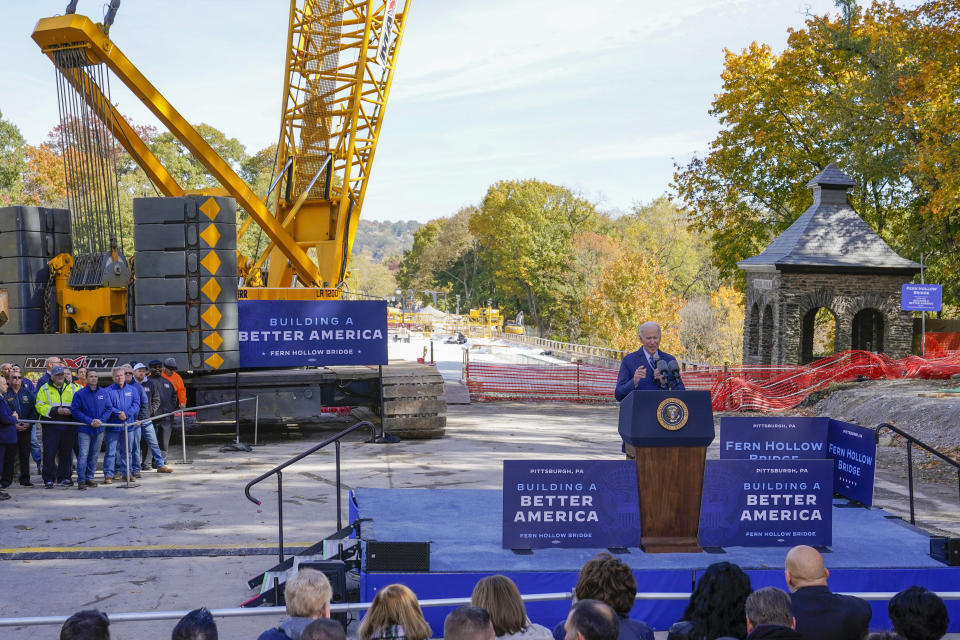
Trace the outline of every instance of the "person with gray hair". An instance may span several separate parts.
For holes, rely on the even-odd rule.
[[[287,617],[278,627],[269,629],[261,634],[257,640],[301,640],[301,634],[310,623],[317,619],[330,618],[330,603],[333,596],[332,586],[325,574],[314,569],[302,568],[295,575],[287,580],[284,585],[284,594]]]
[[[746,625],[748,633],[747,640],[800,640],[803,636],[795,630],[796,622],[792,614],[790,596],[784,591],[775,587],[764,587],[753,592],[749,595],[745,603]]]
[[[460,606],[445,617],[443,640],[494,640],[496,635],[490,615],[485,609],[475,606]]]
[[[653,321],[646,321],[638,329],[638,335],[642,345],[640,349],[625,356],[621,362],[614,394],[617,401],[623,401],[628,394],[634,391],[657,391],[669,388],[680,390],[685,389],[678,371],[676,375],[675,384],[671,384],[658,367],[661,362],[668,366],[672,363],[676,363],[676,357],[659,350],[662,332],[659,324]],[[635,458],[634,447],[625,442],[624,451],[629,459]]]

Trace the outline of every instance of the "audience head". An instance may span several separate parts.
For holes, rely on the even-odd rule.
[[[68,618],[63,625],[60,632],[59,640],[110,640],[109,625],[109,620],[106,614],[95,609],[79,611]]]
[[[86,385],[94,389],[98,387],[99,383],[99,373],[95,371],[88,371],[86,375]]]
[[[0,393],[6,393],[8,389],[8,381],[6,377],[0,376]]]
[[[375,596],[369,609],[360,624],[358,632],[361,640],[368,640],[379,637],[384,630],[392,626],[403,626],[406,640],[426,640],[432,636],[432,630],[424,618],[415,594],[406,586],[399,584],[391,584],[379,590]]]
[[[218,634],[216,624],[212,615],[208,609],[204,608],[199,608],[191,611],[179,620],[173,630],[171,640],[218,640]]]
[[[682,618],[692,623],[700,636],[714,638],[726,635],[741,638],[747,636],[744,607],[746,600],[752,589],[749,578],[737,565],[727,562],[718,562],[710,565],[697,583]]]
[[[45,361],[45,368],[48,373],[51,373],[53,368],[57,366],[63,365],[63,361],[57,356],[49,356]]]
[[[792,614],[790,596],[784,591],[775,587],[764,587],[753,592],[746,598],[745,607],[746,628],[748,632],[761,625],[777,625],[785,627],[795,628],[795,620]]]
[[[520,593],[514,582],[508,577],[501,575],[493,575],[481,579],[476,585],[472,593],[471,602],[473,606],[486,610],[489,614],[496,637],[520,632],[527,627],[527,613]]]
[[[616,612],[607,604],[598,600],[586,599],[575,602],[570,611],[564,626],[565,632],[565,640],[617,640],[620,629],[620,621]]]
[[[578,600],[593,599],[606,603],[621,617],[627,617],[634,604],[637,591],[636,580],[631,570],[624,562],[603,551],[584,564],[580,571],[574,594]]]
[[[285,583],[285,604],[287,614],[292,617],[321,618],[329,618],[330,612],[329,606],[333,593],[332,588],[325,574],[314,569],[302,568]]]
[[[5,377],[9,377],[13,369],[13,363],[7,362],[3,362],[5,363],[0,364],[0,376]]]
[[[944,602],[939,596],[923,587],[914,585],[896,594],[889,602],[888,613],[894,629],[900,635],[907,640],[937,640],[946,634],[948,623],[948,614]]]
[[[55,365],[50,371],[50,380],[56,387],[60,388],[66,381],[66,368],[61,365]]]
[[[325,618],[321,618],[313,621],[302,630],[300,634],[300,640],[345,640],[345,631],[342,625],[338,621]]]
[[[11,388],[15,391],[19,391],[22,385],[22,376],[19,367],[13,367],[8,379],[10,388]]]
[[[444,640],[493,640],[499,634],[495,632],[490,615],[485,609],[478,606],[462,606],[449,613],[445,620],[443,636]]]
[[[89,371],[87,367],[79,367],[76,372],[77,382],[82,386],[86,385],[86,378]]]
[[[114,383],[121,386],[125,384],[125,375],[124,371],[123,366],[117,366],[112,368],[111,373],[112,379]]]
[[[829,571],[825,568],[822,556],[817,550],[812,547],[804,545],[800,545],[792,548],[787,554],[785,562],[785,580],[791,592],[803,587],[814,586],[826,586],[829,575]]]

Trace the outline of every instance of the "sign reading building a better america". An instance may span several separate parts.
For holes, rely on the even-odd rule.
[[[760,416],[756,417],[720,417],[720,459],[770,460],[787,459],[822,459],[827,457],[827,446],[829,418],[823,417],[781,417]]]
[[[636,470],[635,463],[626,460],[582,461],[517,461],[505,460],[503,468],[503,522],[502,547],[508,549],[526,549],[552,547],[634,547],[639,544],[640,536]]]
[[[386,301],[260,301],[239,302],[239,341],[240,363],[242,367],[269,367],[347,365],[387,365]]]
[[[706,463],[700,519],[699,541],[702,546],[793,546],[799,544],[826,546],[832,544],[832,498],[833,460],[711,460]]]

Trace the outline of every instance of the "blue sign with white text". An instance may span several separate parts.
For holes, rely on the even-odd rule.
[[[876,455],[876,443],[874,430],[857,425],[831,419],[829,429],[828,456],[835,460],[834,481],[834,489],[836,493],[869,506],[872,502]]]
[[[933,284],[903,284],[901,291],[901,310],[926,311],[940,311],[942,307],[942,286]]]
[[[241,367],[270,367],[348,365],[387,365],[387,325],[386,302],[381,300],[365,301],[344,300],[328,301],[257,301],[239,302],[239,353]]]
[[[754,417],[720,417],[720,459],[768,460],[791,459],[822,459],[827,457],[828,417],[758,416]]]
[[[708,460],[706,464],[700,517],[699,544],[708,547],[747,546],[793,546],[799,544],[829,546],[832,542],[832,498],[833,460]]]
[[[635,462],[625,460],[534,461],[526,460],[505,460],[503,464],[503,520],[502,547],[506,549],[558,548],[579,547],[595,548],[614,547],[637,547],[640,540],[640,525]]]

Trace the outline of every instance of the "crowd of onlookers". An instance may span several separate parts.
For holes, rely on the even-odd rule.
[[[937,640],[946,634],[949,616],[942,598],[922,587],[914,585],[896,594],[887,605],[892,631],[868,633],[871,611],[865,600],[831,592],[827,585],[828,572],[818,551],[802,545],[789,550],[785,565],[785,590],[771,586],[753,590],[748,576],[736,564],[721,562],[710,565],[697,582],[682,617],[668,632],[668,640],[865,640]],[[601,553],[583,566],[573,593],[573,604],[565,620],[559,621],[552,631],[529,620],[519,589],[510,578],[500,575],[484,577],[474,587],[470,605],[457,608],[446,617],[441,635],[448,640],[654,640],[653,630],[644,622],[629,618],[638,590],[631,568],[608,553]],[[305,567],[285,583],[286,618],[276,627],[260,632],[258,640],[344,640],[348,635],[359,640],[425,640],[439,636],[426,621],[414,592],[400,583],[380,588],[358,626],[346,628],[330,617],[333,591],[325,574]],[[60,640],[110,640],[107,615],[93,610],[74,614],[61,629]],[[216,624],[209,611],[198,608],[179,621],[173,631],[171,640],[218,640]]]
[[[34,467],[45,488],[78,486],[79,491],[98,486],[95,479],[98,466],[102,466],[102,483],[111,485],[116,477],[128,480],[140,478],[142,471],[153,469],[160,473],[170,473],[166,455],[174,425],[173,413],[186,406],[186,391],[174,358],[132,363],[114,367],[107,373],[80,367],[73,371],[59,356],[46,359],[44,373],[25,375],[19,366],[9,362],[0,364],[0,484],[0,501],[12,497],[6,491],[17,477],[20,487],[32,487],[31,473]]]

